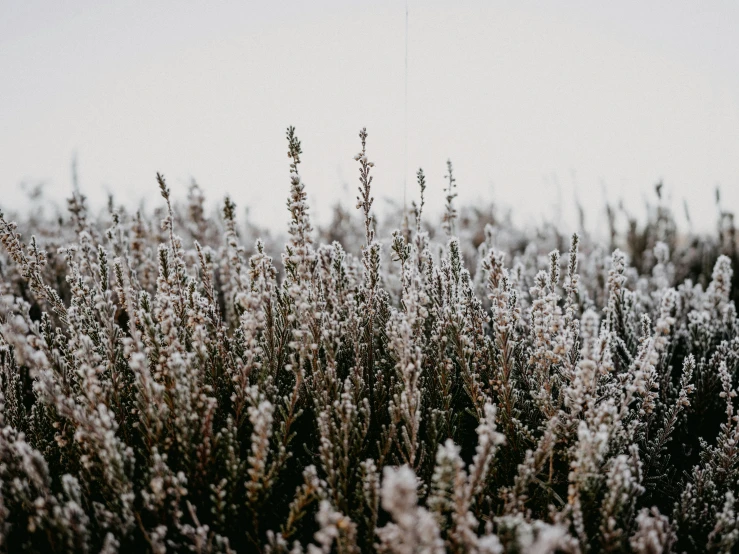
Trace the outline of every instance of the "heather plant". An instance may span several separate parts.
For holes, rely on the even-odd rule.
[[[538,229],[518,229],[500,210],[456,206],[457,184],[449,161],[443,187],[444,211],[437,219],[423,209],[434,182],[418,169],[418,196],[407,213],[375,215],[371,182],[376,177],[367,129],[359,131],[357,215],[338,207],[329,227],[313,229],[301,167],[303,150],[294,128],[289,127],[286,187],[289,229],[284,242],[241,221],[235,202],[226,197],[218,214],[209,214],[203,190],[193,182],[183,204],[176,202],[164,175],[155,175],[161,198],[155,210],[130,212],[111,199],[105,212],[94,215],[77,189],[58,218],[19,217],[17,225],[0,213],[0,524],[0,552],[183,552],[356,553],[732,552],[739,548],[739,417],[736,403],[739,361],[736,275],[737,247],[732,215],[719,202],[718,234],[711,236],[680,230],[658,184],[657,201],[644,223],[608,205],[607,241],[583,227],[573,235],[548,225]]]

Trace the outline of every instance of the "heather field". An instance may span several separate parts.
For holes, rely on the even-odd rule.
[[[211,213],[204,189],[174,190],[162,175],[153,175],[146,209],[132,212],[112,197],[106,210],[92,210],[77,190],[63,212],[36,208],[0,218],[0,552],[97,552],[458,553],[734,552],[739,546],[739,336],[736,235],[733,214],[717,199],[715,232],[700,234],[678,224],[660,183],[652,194],[646,217],[633,217],[617,206],[582,206],[584,224],[575,234],[553,224],[518,226],[494,204],[472,208],[459,204],[452,162],[447,162],[445,183],[418,172],[404,211],[379,214],[373,204],[374,163],[371,139],[363,129],[356,139],[357,210],[336,207],[330,225],[313,224],[301,174],[302,148],[294,128],[288,128],[284,188],[287,201],[285,238],[254,228],[228,197]],[[444,213],[427,213],[425,198],[444,195]]]

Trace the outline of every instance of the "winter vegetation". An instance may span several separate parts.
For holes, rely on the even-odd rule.
[[[161,197],[155,210],[130,213],[112,199],[104,213],[93,215],[77,190],[68,202],[68,212],[49,218],[32,211],[15,222],[0,214],[0,546],[0,552],[150,552],[379,553],[732,552],[739,546],[739,321],[735,307],[737,246],[732,214],[719,207],[717,233],[707,236],[679,229],[660,186],[645,222],[632,218],[609,206],[605,240],[585,232],[563,234],[553,225],[521,230],[493,209],[458,207],[452,162],[434,188],[447,202],[440,218],[423,212],[430,185],[421,169],[411,208],[380,224],[373,211],[371,144],[364,129],[359,134],[357,213],[337,208],[332,225],[314,230],[300,172],[302,148],[293,128],[287,129],[286,186],[289,232],[284,246],[238,220],[235,204],[226,197],[219,214],[209,216],[202,190],[193,184],[184,203],[175,202],[164,176],[156,176]]]

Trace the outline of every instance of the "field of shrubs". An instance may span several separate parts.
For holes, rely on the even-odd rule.
[[[551,224],[520,229],[496,209],[458,207],[452,163],[447,164],[444,185],[419,170],[409,209],[382,218],[373,210],[371,144],[364,129],[357,140],[358,194],[354,214],[337,206],[331,225],[314,229],[300,172],[302,148],[293,128],[288,128],[285,190],[289,233],[283,241],[247,225],[229,198],[211,215],[202,190],[194,184],[178,203],[163,175],[152,176],[151,208],[133,213],[111,199],[107,209],[93,213],[77,190],[63,213],[41,217],[35,209],[14,218],[0,214],[0,502],[0,552],[68,552],[459,553],[732,552],[739,548],[739,335],[736,238],[733,216],[717,199],[716,232],[704,235],[679,227],[659,184],[646,218],[634,218],[617,206],[606,206],[603,229],[566,234]],[[445,195],[442,215],[423,211],[433,182],[434,195]],[[602,207],[583,207],[583,214],[595,214]]]

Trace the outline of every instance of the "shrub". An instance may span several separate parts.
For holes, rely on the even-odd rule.
[[[739,342],[732,263],[737,258],[732,216],[722,211],[718,237],[680,234],[663,199],[642,228],[633,219],[625,237],[617,232],[611,207],[610,243],[605,247],[584,231],[567,241],[552,225],[533,233],[518,229],[497,213],[455,208],[456,180],[448,162],[441,233],[424,221],[425,174],[417,172],[421,197],[391,235],[374,217],[366,130],[360,132],[358,224],[340,209],[331,228],[313,231],[300,169],[302,150],[294,129],[288,128],[290,233],[278,263],[269,254],[275,240],[244,246],[234,203],[227,197],[220,217],[208,218],[201,190],[193,184],[185,207],[174,205],[164,176],[156,175],[165,209],[131,214],[111,201],[108,212],[95,218],[77,191],[70,200],[68,217],[20,220],[35,236],[25,245],[15,225],[0,214],[0,236],[6,252],[0,260],[0,549],[5,552],[193,551],[198,552],[612,552],[730,551],[738,545],[739,421],[735,406]]]

